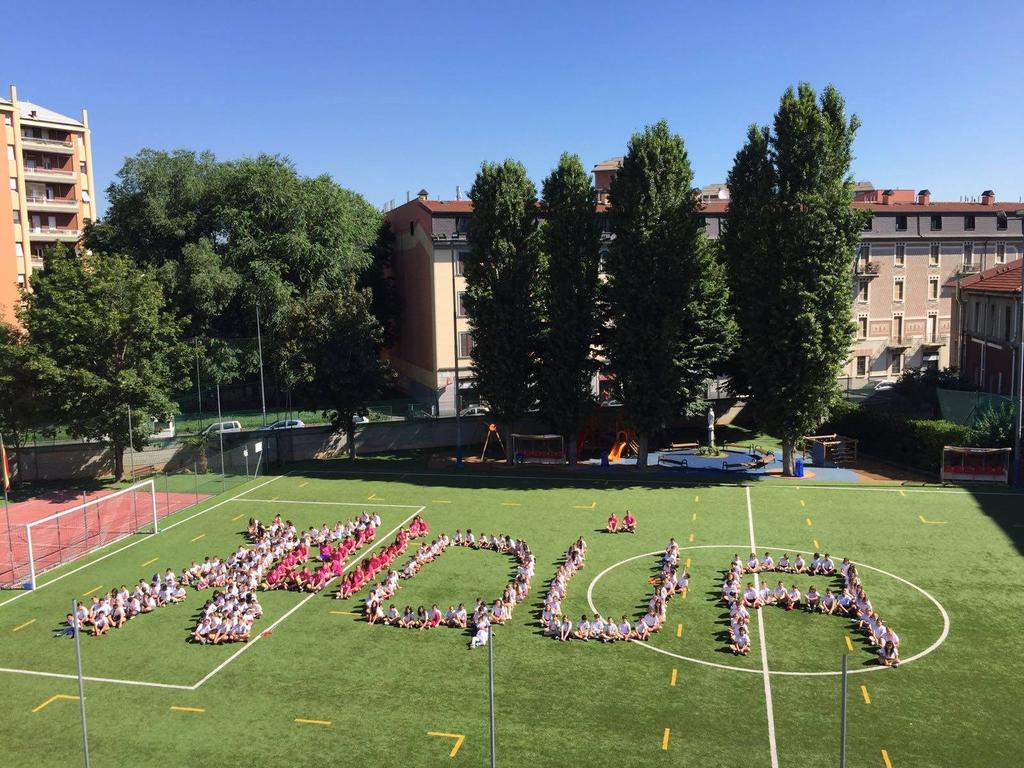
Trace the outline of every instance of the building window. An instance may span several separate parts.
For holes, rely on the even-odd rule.
[[[929,259],[929,266],[938,267],[940,262],[940,245],[936,243],[930,244]]]
[[[24,253],[23,244],[20,242],[15,242],[15,252],[17,257],[23,257]]]
[[[859,339],[863,339],[867,338],[868,330],[868,316],[859,316],[857,322],[857,336]]]
[[[905,244],[900,243],[895,245],[895,266],[900,267],[905,266]]]
[[[466,309],[465,305],[466,293],[465,291],[459,291],[457,294],[457,317],[466,317]]]
[[[1003,231],[1007,230],[1008,226],[1008,217],[1005,212],[999,211],[996,216],[996,226],[997,230]]]
[[[469,222],[470,220],[468,216],[457,216],[455,219],[455,232],[459,234],[467,234],[469,229]]]
[[[869,280],[862,279],[858,281],[857,301],[862,302],[867,302],[869,297]]]
[[[896,231],[906,231],[908,228],[908,217],[905,215],[897,215],[895,219],[895,227]]]
[[[469,251],[461,251],[457,253],[456,266],[456,276],[464,276],[465,272],[465,264],[466,260],[469,255]]]
[[[893,315],[892,323],[891,338],[897,342],[902,342],[903,338],[903,314],[898,315]]]
[[[890,369],[892,373],[897,375],[902,372],[903,352],[894,349],[890,354]]]
[[[928,296],[929,300],[937,300],[939,297],[939,281],[937,277],[929,278],[929,292]]]
[[[901,302],[904,300],[904,281],[901,277],[894,279],[894,288],[893,297],[894,301]]]
[[[86,190],[82,190],[81,194],[82,198],[83,203],[90,203],[91,199],[88,191]]]
[[[472,336],[470,332],[459,332],[459,358],[470,358],[475,345]]]
[[[857,258],[857,271],[863,273],[867,273],[870,260],[870,245],[864,244],[858,246],[856,260]]]
[[[80,161],[80,171],[83,175],[87,173],[87,169],[86,162],[84,161]]]
[[[963,263],[965,267],[969,267],[973,265],[973,243],[964,243]]]
[[[7,157],[9,162],[15,162],[15,156],[14,147],[11,145],[7,145]]]
[[[12,211],[13,223],[17,225],[21,223],[20,214],[20,209],[13,209]]]
[[[1001,264],[1005,263],[1006,257],[1006,242],[998,242],[996,245],[996,249],[995,260],[997,264]]]
[[[873,223],[873,217],[865,220],[863,227],[863,231],[868,232],[872,231]]]
[[[964,229],[967,231],[971,231],[975,230],[976,222],[974,215],[964,215]]]
[[[17,180],[14,176],[9,179],[10,190],[15,191],[17,190]]]
[[[12,124],[12,118],[11,114],[5,112],[4,117],[4,122],[5,126],[11,126]]]
[[[979,333],[981,332],[981,304],[978,300],[974,304],[974,315],[973,328],[974,332]]]
[[[932,215],[930,218],[930,227],[931,231],[942,231],[942,219],[941,215]]]
[[[989,304],[989,313],[987,335],[992,338],[998,337],[997,318],[997,307],[993,304]]]
[[[1006,306],[1004,309],[1004,339],[1011,342],[1014,338],[1013,329],[1013,316],[1014,314],[1012,306]]]
[[[409,226],[409,234],[411,237],[415,235],[415,222],[411,220],[410,219]]]
[[[860,355],[856,357],[856,377],[864,377],[867,375],[868,367],[868,356],[864,355]]]
[[[22,287],[26,286],[25,285],[25,273],[18,273],[17,278],[17,284]]]

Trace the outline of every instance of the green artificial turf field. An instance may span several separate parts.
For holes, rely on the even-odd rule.
[[[4,766],[70,766],[81,760],[78,702],[76,696],[74,641],[54,636],[72,600],[213,554],[225,556],[241,542],[246,518],[281,514],[301,527],[348,518],[373,506],[383,518],[376,545],[391,541],[394,530],[421,509],[433,533],[463,529],[523,537],[537,556],[531,596],[494,635],[497,763],[503,765],[773,765],[810,767],[837,765],[840,659],[850,639],[848,766],[1020,766],[1022,660],[1012,648],[1020,623],[1010,590],[1024,582],[1020,545],[1024,522],[1024,497],[1002,490],[796,485],[775,479],[738,486],[630,480],[629,475],[567,477],[518,468],[507,473],[426,473],[410,462],[359,462],[318,462],[284,476],[256,479],[169,518],[158,536],[137,536],[44,575],[36,592],[0,592],[0,682],[4,683],[0,744]],[[310,761],[373,766],[486,765],[488,752],[487,651],[468,648],[469,634],[443,627],[426,633],[368,624],[355,616],[360,600],[334,601],[334,585],[318,595],[276,592],[260,595],[265,612],[255,631],[274,630],[246,645],[199,646],[186,642],[206,593],[189,592],[187,602],[136,618],[102,638],[82,637],[90,752],[93,766],[263,765],[292,766]],[[725,646],[718,588],[733,554],[748,555],[753,537],[758,551],[824,551],[862,563],[862,579],[876,609],[901,634],[903,666],[881,670],[863,639],[844,619],[767,608],[751,621],[752,653],[736,659]],[[547,583],[566,548],[581,534],[590,544],[585,568],[570,582],[564,608],[573,619],[590,610],[636,619],[650,595],[649,578],[669,537],[678,539],[692,574],[689,595],[669,604],[667,625],[648,644],[560,643],[541,635],[536,616]],[[452,547],[399,591],[398,607],[494,600],[515,570],[511,557]],[[601,533],[608,515],[630,508],[640,520],[638,535]],[[828,580],[795,577],[802,590]]]

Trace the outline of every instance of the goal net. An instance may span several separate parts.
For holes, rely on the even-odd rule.
[[[10,538],[6,562],[0,563],[0,586],[21,586],[35,589],[39,574],[60,564],[80,558],[92,551],[132,534],[150,534],[159,532],[157,502],[154,480],[148,479],[112,493],[96,497],[62,511],[4,530],[3,535]]]
[[[529,434],[513,434],[513,453],[516,461],[521,463],[562,464],[566,462],[566,457],[563,436],[555,434],[545,434],[541,435]]]

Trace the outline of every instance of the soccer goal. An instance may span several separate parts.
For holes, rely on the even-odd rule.
[[[552,434],[537,435],[532,434],[513,434],[513,454],[518,463],[564,464],[566,460],[564,441],[562,435]]]
[[[30,588],[36,588],[39,574],[60,564],[77,559],[96,549],[133,534],[150,534],[159,532],[157,502],[154,480],[148,479],[109,494],[95,497],[75,506],[25,524],[23,543],[16,540],[10,542],[10,571],[4,580]]]

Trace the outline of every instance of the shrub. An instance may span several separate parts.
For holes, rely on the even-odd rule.
[[[1016,412],[1014,407],[1008,403],[999,407],[988,408],[979,412],[976,417],[970,435],[970,445],[978,447],[993,448],[1003,448],[1012,446],[1016,424]]]

